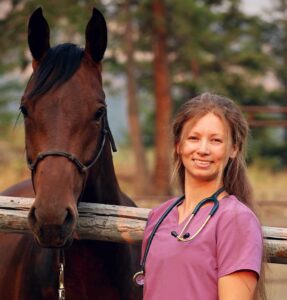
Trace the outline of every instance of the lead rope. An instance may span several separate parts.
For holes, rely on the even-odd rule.
[[[65,295],[64,278],[64,274],[65,260],[64,251],[65,250],[61,249],[59,251],[59,287],[58,292],[59,300],[65,300]]]

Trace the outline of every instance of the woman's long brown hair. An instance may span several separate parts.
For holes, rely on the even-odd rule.
[[[226,192],[234,195],[242,202],[254,211],[254,208],[252,198],[252,189],[246,173],[246,150],[249,131],[248,123],[239,108],[233,101],[225,97],[209,93],[204,93],[184,103],[179,110],[175,118],[173,125],[174,155],[174,168],[173,177],[177,174],[182,191],[184,191],[185,173],[185,169],[180,157],[176,150],[177,146],[180,141],[183,127],[186,122],[190,120],[195,123],[202,117],[208,113],[212,113],[219,117],[227,126],[230,130],[233,145],[235,145],[238,151],[236,157],[233,159],[229,159],[224,171],[223,177],[223,181]],[[261,271],[256,299],[266,300],[266,295],[264,285],[264,267],[262,262]]]

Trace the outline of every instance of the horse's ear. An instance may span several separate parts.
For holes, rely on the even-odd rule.
[[[41,6],[35,10],[31,16],[29,20],[28,27],[28,42],[31,53],[35,61],[38,62],[45,56],[50,47],[50,33],[49,26],[46,20],[43,15]]]
[[[99,63],[102,59],[104,55],[107,45],[107,29],[106,22],[103,15],[102,15],[100,11],[95,8],[94,7],[92,16],[87,25],[85,34],[86,40],[85,48],[85,52],[89,54],[95,62]]]

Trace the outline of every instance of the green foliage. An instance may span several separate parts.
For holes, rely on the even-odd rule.
[[[174,78],[180,73],[189,74],[185,77],[188,82],[193,81],[191,85],[183,82],[183,80],[174,84],[183,84],[183,87],[191,87],[190,96],[206,90],[210,90],[214,92],[226,95],[243,103],[247,102],[244,95],[250,94],[252,89],[258,90],[258,86],[251,84],[250,79],[265,72],[272,62],[269,57],[263,50],[263,38],[262,33],[263,21],[256,17],[250,17],[243,14],[238,7],[240,1],[221,1],[230,8],[223,10],[214,10],[211,5],[204,5],[199,1],[193,1],[177,1],[173,11],[173,15],[170,23],[171,35],[173,37],[171,50],[176,57],[171,64]]]
[[[256,163],[260,157],[260,159],[263,163],[264,160],[266,166],[274,170],[281,170],[285,168],[287,163],[287,144],[282,142],[282,138],[284,141],[284,130],[280,129],[262,129],[258,128],[252,130],[252,132],[249,143],[248,159],[249,163]]]
[[[11,78],[13,79],[6,79],[1,81],[3,82],[0,82],[0,125],[1,131],[8,129],[13,121],[15,122],[16,121],[17,111],[17,103],[19,103],[20,96],[22,92],[23,88],[23,84],[15,79]]]
[[[171,74],[171,92],[173,97],[175,110],[182,102],[199,93],[209,91],[227,96],[244,105],[265,105],[269,104],[286,105],[287,87],[287,0],[274,0],[274,15],[271,21],[264,21],[261,17],[245,15],[240,9],[241,0],[166,0],[167,12],[167,42],[169,58],[169,67]],[[42,5],[44,14],[51,26],[51,45],[67,41],[84,44],[84,30],[91,13],[91,8],[95,6],[105,14],[109,27],[109,52],[105,59],[104,73],[110,73],[116,76],[125,76],[126,64],[122,58],[125,52],[124,30],[127,20],[123,10],[126,0],[109,1],[79,0],[42,0],[36,1],[20,0],[11,2],[14,6],[4,19],[0,20],[1,42],[0,74],[4,75],[17,68],[24,70],[30,62],[31,58],[27,49],[27,21],[33,10]],[[135,29],[134,41],[137,54],[145,59],[136,59],[136,75],[138,94],[141,104],[141,120],[144,127],[144,140],[146,145],[153,145],[154,122],[153,67],[152,61],[153,43],[151,0],[135,0],[129,2]],[[286,146],[284,142],[285,135],[273,142],[274,131],[265,129],[253,130],[250,151],[250,160],[254,160],[259,156],[272,158],[270,161],[278,161],[286,166]],[[0,83],[0,126],[7,124],[16,116],[10,113],[16,110],[23,84],[13,81],[5,83]],[[269,92],[260,82],[268,70],[273,72],[283,87]],[[106,87],[113,89],[113,78]]]

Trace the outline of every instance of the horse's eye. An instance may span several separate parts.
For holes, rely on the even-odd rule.
[[[26,158],[26,159],[28,163],[28,164],[32,164],[33,161],[32,160],[28,155]]]
[[[26,107],[22,105],[21,104],[20,108],[19,108],[24,117],[27,117],[28,115],[28,111]]]
[[[104,114],[106,110],[103,106],[102,108],[98,109],[95,114],[94,117],[94,118],[97,122]]]

